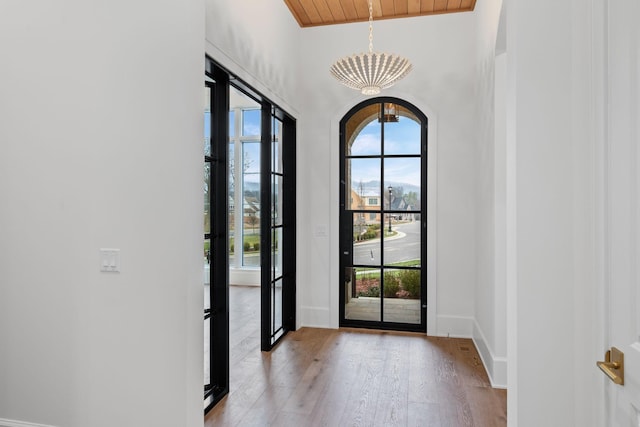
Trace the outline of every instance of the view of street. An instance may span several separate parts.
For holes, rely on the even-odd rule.
[[[398,233],[394,236],[385,239],[384,260],[387,265],[393,263],[420,259],[420,221],[414,221],[405,223],[392,224],[392,230]],[[354,253],[354,257],[353,261],[355,265],[380,265],[381,239],[373,239],[360,243],[355,243],[353,249]]]

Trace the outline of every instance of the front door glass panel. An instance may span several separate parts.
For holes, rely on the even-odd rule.
[[[341,122],[341,194],[340,217],[341,325],[373,327],[404,330],[426,330],[426,267],[423,262],[426,257],[426,151],[427,119],[419,110],[404,101],[390,98],[380,98],[361,103],[349,112]]]

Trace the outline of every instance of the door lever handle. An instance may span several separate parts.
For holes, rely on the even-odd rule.
[[[620,385],[624,385],[624,356],[623,352],[612,346],[611,350],[608,350],[605,355],[605,361],[598,361],[597,365],[607,376],[610,379],[616,384]]]

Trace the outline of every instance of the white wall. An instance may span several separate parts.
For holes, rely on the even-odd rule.
[[[505,257],[506,234],[505,199],[505,171],[506,167],[504,137],[504,117],[495,112],[504,102],[505,63],[504,54],[500,61],[496,56],[496,41],[502,0],[491,0],[477,5],[475,13],[478,21],[477,32],[477,71],[476,80],[477,108],[477,130],[476,230],[477,236],[476,245],[477,278],[475,292],[475,319],[473,337],[493,385],[506,387],[506,299],[505,276],[506,272]]]
[[[298,146],[298,268],[298,324],[310,326],[337,327],[338,305],[337,191],[338,187],[337,123],[347,110],[364,98],[356,92],[341,86],[329,75],[328,68],[335,59],[346,54],[366,49],[368,45],[367,23],[300,29],[284,3],[279,1],[260,2],[221,0],[207,2],[207,53],[291,113],[297,118]],[[473,325],[475,269],[474,195],[474,146],[473,139],[475,34],[473,14],[467,13],[397,21],[374,22],[374,48],[402,53],[413,61],[416,70],[403,81],[383,94],[405,98],[422,109],[430,118],[430,136],[434,153],[437,144],[437,175],[430,181],[438,183],[432,204],[437,212],[437,248],[433,239],[432,257],[437,257],[437,279],[431,280],[430,286],[437,286],[437,317],[430,324],[432,333],[471,336]]]
[[[202,426],[202,232],[201,228],[202,178],[202,92],[204,12],[198,1],[163,2],[118,0],[100,3],[69,0],[59,2],[7,0],[0,5],[0,108],[1,124],[0,190],[0,426],[12,420],[65,427],[134,426]],[[101,247],[121,248],[122,273],[101,273],[98,254]]]
[[[594,211],[596,161],[600,155],[595,149],[597,123],[602,121],[594,107],[603,62],[595,55],[593,26],[605,14],[594,6],[598,1],[557,2],[550,0],[507,2],[507,167],[512,175],[513,192],[508,186],[506,204],[514,208],[507,237],[513,256],[508,256],[508,330],[509,384],[508,407],[509,426],[563,425],[599,426],[597,411],[601,407],[592,393],[604,379],[599,378],[593,363],[601,356],[597,350],[597,261],[594,235],[597,227]]]
[[[298,68],[300,28],[283,1],[228,0],[206,0],[206,53],[216,61],[284,109],[295,118],[301,116],[297,108],[300,102],[297,95],[299,75]],[[260,271],[255,269],[240,269],[230,268],[230,284],[245,285],[258,285],[260,281]]]
[[[427,265],[429,270],[437,266],[437,277],[429,282],[429,287],[437,287],[437,301],[429,300],[431,314],[436,302],[438,317],[431,320],[428,327],[432,334],[471,336],[474,307],[475,259],[475,227],[473,214],[475,207],[475,119],[474,83],[475,67],[475,21],[472,13],[457,14],[374,22],[374,49],[399,53],[409,58],[414,63],[414,71],[396,85],[380,94],[404,98],[422,109],[429,118],[431,149],[437,147],[437,155],[430,159],[437,165],[436,187],[430,196],[435,197],[430,205],[437,218],[437,229],[431,236],[437,233],[437,247],[432,248],[438,266]],[[298,122],[299,155],[298,160],[298,186],[305,190],[298,202],[298,214],[303,222],[298,231],[301,237],[299,264],[299,313],[304,325],[337,327],[338,317],[338,143],[338,122],[349,109],[365,97],[337,83],[329,73],[329,66],[341,56],[366,50],[368,45],[368,29],[366,23],[353,24],[303,29],[301,33],[303,56],[299,96],[303,113]],[[328,231],[325,235],[316,231],[324,229]]]
[[[300,55],[300,29],[283,0],[206,0],[206,51],[208,55],[235,74],[297,118],[300,99],[298,92],[299,71],[298,66]]]

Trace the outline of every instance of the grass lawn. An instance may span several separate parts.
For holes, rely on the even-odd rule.
[[[249,244],[251,249],[250,248],[249,252],[253,251],[255,243],[260,243],[260,235],[258,234],[253,235],[252,233],[248,235],[244,236],[244,242]],[[205,257],[210,248],[210,241],[207,239],[204,243],[204,252]],[[235,253],[231,246],[234,246],[234,238],[232,237],[229,242],[230,248],[230,253]]]
[[[358,268],[356,273],[358,277],[359,276],[364,275],[368,279],[380,279],[380,268]],[[420,266],[420,260],[418,259],[412,260],[402,261],[386,265],[386,267],[402,266],[405,267],[415,267]]]

